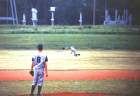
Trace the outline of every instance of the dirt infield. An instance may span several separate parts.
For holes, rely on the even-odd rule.
[[[140,80],[140,71],[134,71],[130,70],[132,71],[124,70],[96,70],[92,71],[94,70],[86,71],[88,70],[85,70],[81,71],[49,71],[49,77],[45,78],[45,80]],[[0,80],[32,80],[32,78],[29,73],[29,71],[25,70],[27,71],[0,71]]]
[[[43,94],[40,96],[117,96],[117,94],[113,94],[101,93],[75,93],[65,92],[63,93],[53,93]],[[28,94],[23,94],[25,95],[21,94],[23,95],[16,95],[19,96],[31,96]]]
[[[78,71],[49,71],[49,77],[45,78],[45,80],[140,80],[140,71],[128,70],[82,70]],[[0,79],[1,81],[6,80],[6,81],[19,80],[31,80],[33,79],[30,75],[28,70],[24,70],[20,71],[22,70],[12,71],[2,71],[1,69],[0,74]],[[60,92],[56,93],[58,92],[54,93],[44,93],[40,96],[122,96],[122,95],[111,93],[82,93],[68,92],[64,92],[58,93]],[[20,94],[18,92],[16,96],[31,96],[28,94]]]

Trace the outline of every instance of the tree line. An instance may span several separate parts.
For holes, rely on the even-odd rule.
[[[56,8],[56,10],[54,14],[55,18],[55,24],[68,25],[75,25],[79,24],[78,19],[79,21],[80,12],[82,12],[83,20],[83,24],[93,25],[93,22],[94,0],[16,0],[17,10],[18,18],[20,23],[22,23],[22,16],[24,12],[26,15],[27,24],[31,24],[31,8],[37,8],[38,12],[38,19],[39,19],[38,23],[41,24],[51,24],[51,20],[50,22],[51,16],[50,7],[53,6],[57,7]],[[113,17],[114,13],[114,10],[117,8],[119,10],[120,14],[123,14],[123,10],[126,8],[128,8],[130,14],[132,14],[132,20],[133,24],[140,24],[140,16],[139,12],[140,6],[140,1],[138,0],[100,0],[96,0],[96,24],[103,24],[105,13],[105,12],[106,5],[112,15]],[[4,0],[7,1],[9,0]],[[107,1],[107,5],[106,3]]]

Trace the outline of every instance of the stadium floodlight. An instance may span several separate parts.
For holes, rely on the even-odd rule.
[[[50,7],[50,11],[53,12],[55,12],[56,7]]]
[[[52,6],[51,8],[50,6],[51,16],[51,24],[53,27],[54,24],[54,19],[55,21],[54,16],[54,14],[56,7]]]

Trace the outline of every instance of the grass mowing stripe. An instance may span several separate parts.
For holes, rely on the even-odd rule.
[[[121,94],[123,96],[129,95],[132,96],[136,96],[140,95],[140,91],[139,93],[140,87],[140,81],[138,80],[115,80],[117,81],[111,80],[93,80],[87,81],[89,80],[81,81],[74,81],[70,80],[72,81],[45,81],[44,84],[42,92],[44,93],[48,92],[46,93],[67,92],[75,92],[98,93],[112,93]],[[30,92],[31,85],[32,81],[0,81],[0,85],[1,89],[0,90],[0,94],[2,94],[6,95],[10,94],[10,96],[14,95],[18,93],[22,94],[26,94]]]
[[[0,37],[0,49],[35,49],[35,47],[38,43],[42,42],[40,38],[38,37],[43,36],[41,37],[42,39],[44,44],[47,49],[61,49],[66,46],[70,46],[72,45],[78,47],[76,48],[85,49],[92,49],[96,48],[107,49],[127,49],[138,50],[140,49],[140,45],[136,43],[138,42],[136,41],[140,41],[140,35],[91,35],[85,34],[87,35],[79,34],[74,34],[76,35],[70,34],[46,34],[42,35],[36,34],[1,34]]]
[[[27,25],[29,26],[16,26],[4,25],[2,26],[1,24],[0,29],[0,34],[11,34],[9,33],[16,34],[29,34],[33,33],[32,34],[36,33],[40,34],[38,33],[53,34],[79,34],[79,33],[82,34],[139,34],[139,26],[123,26],[121,25],[122,26],[113,25],[115,26],[95,25],[97,26],[84,25],[83,27],[77,26],[52,26],[54,27],[50,26],[37,26],[35,27]]]

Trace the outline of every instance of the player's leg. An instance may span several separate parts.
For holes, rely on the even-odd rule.
[[[37,95],[40,96],[41,92],[44,79],[44,72],[42,71],[40,71],[38,78],[38,84],[37,82],[38,87],[38,91]]]
[[[75,49],[74,52],[74,56],[77,56],[77,53]]]
[[[38,78],[38,76],[36,75],[38,75],[36,70],[34,70],[34,77],[31,89],[31,96],[33,96],[34,92],[35,89],[37,84]]]
[[[75,56],[75,50],[71,50],[71,54]]]
[[[42,88],[43,87],[39,85],[38,87],[38,91],[37,96],[40,96]]]
[[[75,56],[80,56],[80,55],[77,51],[76,49],[74,55]]]
[[[33,95],[34,93],[34,92],[36,85],[32,85],[31,92],[30,96],[35,96]]]

